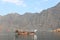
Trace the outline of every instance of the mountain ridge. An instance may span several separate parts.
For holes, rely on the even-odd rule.
[[[59,26],[60,22],[60,3],[59,3],[55,6],[42,11],[41,13],[36,13],[34,14],[30,13],[26,13],[23,15],[21,15],[17,13],[12,13],[7,15],[1,16],[0,17],[0,27],[2,27],[2,30],[5,31],[8,29],[12,30],[11,31],[15,28],[16,29],[20,28],[21,29],[37,29],[41,31],[43,31],[47,30],[45,31],[49,30],[53,30],[57,28],[60,28],[60,24]]]

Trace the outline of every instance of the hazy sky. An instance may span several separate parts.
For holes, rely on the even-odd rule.
[[[16,12],[22,14],[24,14],[26,12],[30,12],[34,13],[35,12],[39,12],[43,10],[54,6],[59,2],[60,2],[60,0],[0,0],[0,15],[5,15],[9,13],[13,13]]]

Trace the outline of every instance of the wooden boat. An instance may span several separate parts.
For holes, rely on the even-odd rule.
[[[35,32],[38,30],[30,31],[23,31],[17,30],[14,32],[18,35],[35,35]]]

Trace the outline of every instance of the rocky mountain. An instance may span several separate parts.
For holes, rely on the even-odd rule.
[[[17,14],[19,13],[14,13],[8,14],[4,16],[0,16],[0,30],[4,31],[8,30],[12,30],[20,28],[21,29],[31,29],[29,30],[33,29],[37,29],[41,31],[44,30],[42,31],[47,30],[45,31],[50,30],[52,30],[58,28],[60,28],[60,3],[59,3],[55,6],[42,11],[41,13],[33,13],[35,14],[31,13],[26,13],[23,15]]]

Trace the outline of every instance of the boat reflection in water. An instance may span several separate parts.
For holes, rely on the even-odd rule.
[[[13,40],[37,40],[37,35],[32,35],[34,36],[29,35],[25,36],[21,35],[19,36],[15,36],[15,39]]]
[[[37,35],[34,35],[34,40],[37,40]]]

